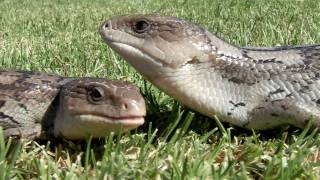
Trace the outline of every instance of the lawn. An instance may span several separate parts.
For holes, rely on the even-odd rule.
[[[64,140],[53,140],[49,142],[38,141],[6,142],[0,136],[0,179],[28,179],[32,178],[55,179],[88,179],[92,177],[99,179],[213,179],[318,179],[320,175],[320,135],[306,128],[302,130],[286,127],[266,132],[252,131],[230,126],[190,111],[148,83],[107,46],[101,39],[98,30],[100,23],[107,18],[116,15],[135,13],[156,13],[181,17],[199,24],[234,44],[241,46],[267,46],[309,44],[320,43],[320,4],[318,0],[247,0],[239,1],[227,0],[223,1],[215,0],[163,0],[159,1],[145,0],[44,0],[40,1],[28,0],[0,0],[0,69],[17,69],[43,71],[68,76],[83,76],[104,77],[132,81],[139,87],[145,98],[148,106],[147,123],[138,129],[122,135],[112,134],[104,139],[75,142]]]

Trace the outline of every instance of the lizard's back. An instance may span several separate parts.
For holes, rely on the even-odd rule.
[[[5,129],[15,127],[24,126],[30,124],[39,123],[42,119],[45,113],[58,93],[60,88],[59,82],[63,79],[58,76],[50,75],[42,73],[35,72],[15,71],[0,71],[0,125]]]

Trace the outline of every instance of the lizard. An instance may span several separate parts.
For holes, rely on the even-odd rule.
[[[0,70],[0,126],[3,130],[5,138],[11,137],[18,139],[26,139],[30,140],[37,139],[46,139],[51,136],[54,137],[61,137],[72,140],[84,139],[90,136],[95,137],[104,137],[111,132],[127,131],[143,124],[146,111],[145,103],[137,87],[131,83],[125,81],[111,80],[106,78],[74,77],[66,77],[39,72],[6,70]]]
[[[100,28],[101,36],[108,46],[121,56],[145,78],[167,94],[193,110],[210,117],[218,116],[222,121],[248,129],[264,130],[286,125],[291,125],[296,127],[303,128],[309,120],[313,119],[313,126],[320,129],[320,45],[307,45],[272,47],[240,47],[227,42],[204,28],[189,21],[170,16],[134,14],[134,15],[115,16],[103,22]]]

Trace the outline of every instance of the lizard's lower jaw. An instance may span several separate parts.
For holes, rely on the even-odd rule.
[[[87,138],[91,136],[95,138],[104,137],[113,132],[125,132],[130,130],[136,128],[144,123],[144,117],[140,116],[117,118],[101,116],[91,115],[76,115],[74,116],[64,117],[64,120],[62,121],[67,123],[57,123],[56,121],[55,128],[55,136],[61,136],[68,139],[74,140],[79,139],[83,139]],[[65,119],[68,118],[68,120]]]
[[[103,39],[109,46],[110,47],[122,57],[130,64],[139,72],[147,78],[149,78],[149,76],[153,76],[155,72],[156,73],[163,68],[163,65],[161,61],[154,58],[143,52],[140,47],[135,47],[135,45],[138,45],[144,43],[139,39],[135,38],[125,33],[119,31],[111,30],[102,26],[101,27],[100,33]]]
[[[107,42],[111,48],[115,51],[122,57],[138,71],[142,74],[145,75],[152,75],[162,69],[163,64],[160,62],[151,57],[145,53],[144,53],[139,49],[133,46],[124,43],[118,42]]]
[[[111,131],[118,131],[129,130],[133,128],[135,128],[143,124],[144,122],[144,117],[142,116],[121,117],[108,117],[93,115],[78,115],[73,118],[82,123],[84,123],[88,126],[96,126],[94,125],[100,126],[98,125],[104,126]]]

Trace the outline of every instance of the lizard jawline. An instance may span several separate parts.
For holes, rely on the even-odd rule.
[[[83,115],[78,114],[80,115],[75,115],[74,118],[80,119],[80,120],[84,122],[84,121],[92,123],[92,121],[93,121],[98,124],[115,124],[132,125],[140,125],[144,123],[144,118],[143,116],[139,117],[140,116],[124,117],[111,117],[95,115]]]

